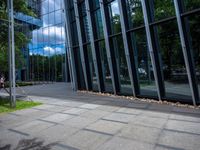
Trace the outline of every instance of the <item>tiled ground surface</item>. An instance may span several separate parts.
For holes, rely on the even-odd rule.
[[[33,108],[19,111],[0,116],[0,147],[13,149],[17,147],[17,145],[22,149],[30,149],[36,146],[38,149],[67,150],[75,150],[79,149],[84,150],[163,150],[200,150],[200,110],[191,109],[157,104],[148,103],[136,101],[131,101],[115,97],[99,96],[73,92],[65,85],[63,85],[63,93],[55,89],[50,92],[55,92],[54,93],[54,98],[44,97],[46,95],[30,96],[31,99],[42,102],[45,104]],[[40,91],[42,93],[43,88],[39,86],[31,87],[30,88]],[[56,98],[56,94],[64,95]],[[30,95],[38,95],[33,93]],[[47,96],[53,95],[52,93]],[[44,90],[47,90],[47,86]]]

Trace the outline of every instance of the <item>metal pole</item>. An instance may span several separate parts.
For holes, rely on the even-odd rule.
[[[16,107],[16,90],[15,86],[16,88],[15,77],[15,51],[14,30],[14,17],[13,4],[13,0],[9,0],[8,4],[10,5],[8,5],[9,11],[9,32],[10,34],[8,35],[12,37],[10,37],[9,38],[9,46],[10,44],[11,41],[11,47],[10,45],[9,48],[9,69],[10,71],[9,70],[10,76],[9,74],[10,80],[9,78],[10,82],[11,90],[10,89],[11,103],[11,107]],[[11,38],[11,40],[10,39]]]
[[[11,44],[10,46],[11,41],[10,36],[11,38],[11,34],[10,30],[11,32],[10,27],[11,27],[10,22],[10,2],[11,1],[7,0],[8,15],[8,21],[9,19],[8,24],[8,55],[9,69],[9,90],[10,102],[10,106],[12,106],[12,93],[11,95],[12,91],[12,84],[11,79],[12,81],[12,76],[11,63],[12,65],[11,58]]]
[[[160,91],[158,76],[155,59],[153,47],[151,35],[149,23],[148,17],[146,4],[145,0],[141,0],[143,14],[144,16],[145,27],[147,38],[148,47],[150,56],[152,63],[153,71],[155,79],[155,81],[157,89],[158,96],[159,100],[162,100],[162,97],[160,92],[161,90]]]

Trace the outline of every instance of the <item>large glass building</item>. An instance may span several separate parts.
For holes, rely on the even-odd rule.
[[[68,57],[70,61],[70,73],[74,89],[114,93],[118,95],[130,95],[138,97],[154,98],[160,100],[166,100],[184,102],[196,104],[200,104],[200,43],[200,0],[108,0],[65,0],[66,28],[68,47]]]

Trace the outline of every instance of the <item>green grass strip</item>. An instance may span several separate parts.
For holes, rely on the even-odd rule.
[[[13,112],[13,111],[25,109],[40,105],[43,103],[31,101],[17,100],[16,103],[16,108],[12,108],[11,109],[10,104],[8,99],[4,99],[0,98],[0,114],[4,113]]]

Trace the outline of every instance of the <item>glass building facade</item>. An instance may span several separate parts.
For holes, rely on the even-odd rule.
[[[67,38],[69,53],[71,73],[74,89],[114,93],[118,95],[131,95],[137,97],[141,97],[154,98],[160,100],[167,100],[191,103],[195,105],[200,103],[199,95],[200,91],[200,46],[199,41],[200,37],[200,0],[164,0],[131,0],[66,0],[65,3]]]
[[[30,41],[28,45],[22,49],[26,62],[24,68],[23,67],[20,76],[21,80],[36,81],[42,82],[51,81],[56,81],[58,82],[66,80],[67,63],[66,50],[65,29],[65,25],[64,8],[63,0],[28,0],[28,5],[34,12],[37,16],[31,17],[20,13],[16,16],[19,20],[21,19],[23,25],[21,31],[27,36]]]

